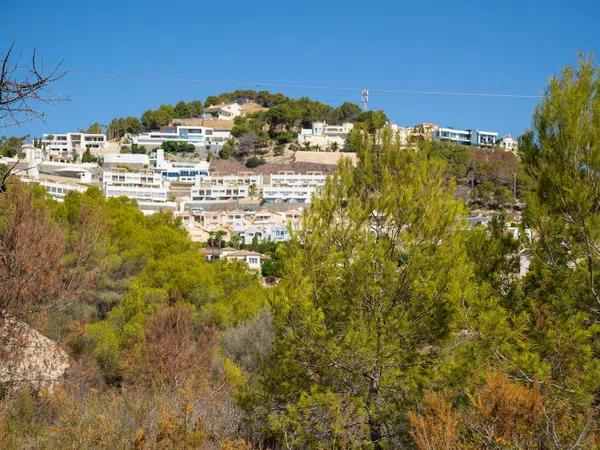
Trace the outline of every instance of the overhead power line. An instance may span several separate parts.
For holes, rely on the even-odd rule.
[[[68,75],[84,77],[125,79],[136,80],[177,82],[213,85],[226,85],[230,86],[264,88],[280,88],[314,90],[327,90],[363,92],[366,88],[319,85],[263,81],[231,81],[198,79],[174,77],[138,75],[103,72],[93,72],[69,71]],[[525,99],[540,99],[540,95],[517,94],[511,93],[467,92],[423,90],[369,88],[368,92],[372,93],[422,95],[453,96],[484,97],[512,98]]]

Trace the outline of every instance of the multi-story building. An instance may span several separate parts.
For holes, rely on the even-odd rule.
[[[282,185],[278,186],[268,185],[264,185],[262,189],[262,198],[265,203],[310,203],[313,194],[318,193],[319,186],[290,186]]]
[[[298,143],[302,145],[307,144],[321,148],[321,150],[329,150],[336,146],[338,151],[344,148],[348,134],[349,134],[353,127],[353,123],[344,123],[341,125],[329,125],[323,122],[314,122],[311,129],[302,129],[297,138]]]
[[[321,186],[325,183],[327,176],[320,171],[311,171],[304,173],[296,173],[292,171],[282,171],[268,176],[267,184],[274,186]]]
[[[192,186],[191,191],[190,198],[192,202],[206,202],[223,201],[238,200],[248,198],[251,193],[251,187],[248,185],[240,185],[226,184],[212,185],[206,182],[202,182]]]
[[[230,132],[225,130],[219,131],[210,127],[200,126],[185,126],[179,125],[172,127],[164,127],[160,130],[130,136],[133,143],[151,149],[157,148],[165,142],[170,141],[188,143],[193,145],[197,148],[205,148],[209,149],[218,148],[231,136]]]
[[[72,182],[65,182],[53,181],[44,179],[40,179],[35,182],[45,188],[48,193],[55,199],[59,201],[63,201],[66,194],[71,191],[74,191],[82,193],[87,190],[87,186],[86,186]]]
[[[42,144],[51,157],[70,157],[74,152],[81,153],[87,149],[94,150],[99,150],[105,147],[107,143],[106,134],[76,133],[63,133],[61,134],[44,134],[42,140]]]
[[[169,199],[169,183],[163,180],[162,174],[149,168],[148,155],[132,154],[116,154],[110,155],[108,166],[105,159],[102,175],[102,185],[106,198],[123,196],[137,200],[139,208],[146,214],[151,214],[161,209],[176,210],[178,205]]]
[[[239,172],[236,174],[230,174],[226,175],[213,172],[202,180],[211,185],[232,185],[230,186],[244,185],[248,186],[252,185],[259,186],[263,184],[263,177],[261,174],[257,174],[253,172]]]
[[[437,128],[432,135],[435,140],[454,142],[465,145],[486,146],[492,146],[496,144],[498,133],[494,132],[477,130],[464,130],[449,128]]]
[[[150,155],[150,164],[153,168],[155,172],[159,173],[166,181],[173,182],[194,183],[207,177],[209,173],[209,163],[205,161],[194,162],[176,161],[167,161],[164,157],[164,150],[159,148],[154,153]]]

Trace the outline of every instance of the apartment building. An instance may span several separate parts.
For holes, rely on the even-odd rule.
[[[259,186],[263,184],[263,177],[261,174],[257,174],[253,172],[239,172],[236,174],[220,174],[217,172],[213,172],[202,180],[211,185],[222,185],[239,186],[244,185],[248,186],[252,185]]]
[[[63,201],[68,192],[73,191],[82,193],[86,191],[88,186],[82,185],[75,182],[54,180],[45,178],[32,178],[27,176],[25,177],[21,177],[21,181],[25,183],[35,183],[43,187],[48,193],[52,197],[59,202]]]
[[[313,122],[311,129],[302,129],[297,138],[298,143],[301,145],[307,144],[326,150],[336,147],[339,151],[345,146],[347,137],[353,127],[353,123],[344,123],[341,125],[329,125],[323,122]]]
[[[150,214],[163,207],[170,209],[176,209],[176,203],[168,202],[169,192],[169,183],[164,180],[160,172],[156,172],[149,167],[149,159],[147,155],[141,154],[121,154],[106,155],[101,180],[106,198],[125,196],[137,200],[139,205],[143,212]]]
[[[95,150],[99,150],[105,148],[107,144],[107,139],[105,134],[75,133],[62,133],[58,134],[43,134],[42,141],[43,148],[48,152],[50,159],[67,161],[72,159],[73,153],[83,153],[86,149]]]
[[[265,182],[267,184],[271,186],[321,186],[325,184],[327,176],[320,171],[309,171],[305,173],[296,173],[293,171],[281,171],[277,173],[269,175]]]
[[[249,244],[255,239],[259,241],[267,241],[282,242],[290,239],[290,231],[297,231],[300,227],[303,211],[299,209],[293,209],[285,211],[272,211],[265,208],[258,211],[244,211],[240,210],[222,211],[201,211],[197,212],[183,211],[176,213],[182,220],[190,236],[194,241],[205,242],[218,232],[224,241],[231,241],[234,236],[239,236],[242,242]]]
[[[193,145],[197,148],[219,148],[231,135],[230,131],[224,130],[216,130],[211,127],[201,126],[188,126],[178,125],[173,127],[164,127],[160,130],[132,135],[131,139],[133,143],[151,149],[157,148],[165,142],[170,141],[188,143]]]
[[[262,198],[265,203],[298,203],[307,204],[311,203],[311,199],[314,194],[318,193],[319,186],[290,186],[284,185],[278,186],[268,185],[264,185],[261,192]]]
[[[191,187],[190,201],[203,202],[226,201],[244,199],[250,197],[251,191],[251,186],[247,185],[212,185],[206,182],[201,182]]]

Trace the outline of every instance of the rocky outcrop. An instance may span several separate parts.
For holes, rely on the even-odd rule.
[[[57,343],[49,339],[28,325],[13,318],[2,318],[0,322],[0,384],[9,387],[24,385],[28,385],[37,389],[42,388],[51,389],[61,380],[69,366],[69,358],[66,352],[60,348]]]

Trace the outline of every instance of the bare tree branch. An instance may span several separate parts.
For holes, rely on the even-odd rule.
[[[17,125],[34,118],[43,119],[43,113],[33,107],[33,103],[51,103],[65,99],[59,97],[47,95],[47,89],[51,84],[64,76],[66,72],[61,69],[62,61],[49,71],[45,72],[43,64],[38,58],[34,48],[30,67],[20,67],[18,59],[13,61],[14,41],[2,59],[0,74],[0,120],[9,119],[7,123],[0,125],[1,128]]]

